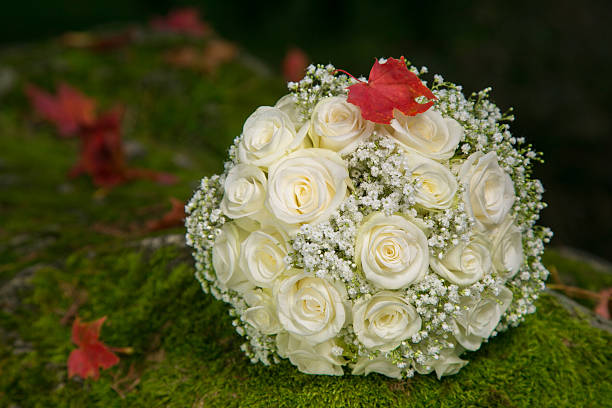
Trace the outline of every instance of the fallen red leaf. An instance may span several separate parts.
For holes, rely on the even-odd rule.
[[[285,80],[290,81],[296,82],[300,80],[304,77],[305,71],[309,62],[308,56],[299,48],[294,47],[289,49],[283,60],[282,65],[283,73]]]
[[[384,64],[376,60],[371,70],[368,82],[361,81],[348,87],[349,91],[348,102],[361,107],[362,118],[378,123],[389,124],[393,117],[393,110],[397,109],[406,115],[411,116],[427,111],[433,104],[434,95],[421,81],[418,77],[407,68],[404,57],[399,59],[389,58]],[[421,104],[414,99],[420,96],[424,96],[431,101]]]
[[[112,352],[110,348],[103,343],[99,341],[100,329],[107,317],[103,317],[93,322],[84,323],[77,317],[74,321],[72,328],[72,341],[79,347],[72,351],[68,360],[68,372],[69,378],[76,375],[84,379],[91,377],[95,379],[99,379],[99,368],[107,369],[115,365],[119,362],[119,358]]]
[[[146,224],[146,231],[155,231],[184,225],[185,213],[184,208],[186,204],[182,201],[172,197],[170,199],[172,206],[171,210],[164,214],[162,218],[153,220],[149,220]]]
[[[223,40],[215,39],[208,42],[206,47],[202,50],[191,46],[183,47],[170,51],[165,54],[165,58],[167,62],[177,67],[194,69],[208,73],[213,73],[223,64],[231,61],[237,56],[237,47],[233,43]]]
[[[39,115],[45,119],[53,123],[57,128],[59,133],[64,136],[71,136],[77,133],[81,127],[91,125],[95,120],[95,101],[87,97],[79,91],[65,83],[61,83],[58,87],[56,96],[46,92],[31,84],[26,86],[25,92],[34,108]]]
[[[116,33],[101,34],[85,32],[70,32],[63,35],[60,40],[63,45],[74,48],[87,49],[95,51],[107,51],[123,47],[129,44],[133,41],[135,34],[135,30],[129,29],[124,31]]]
[[[601,317],[606,319],[610,319],[611,315],[610,314],[610,302],[612,295],[612,288],[608,288],[599,292],[600,299],[595,308],[595,313]]]
[[[110,187],[126,181],[126,167],[121,136],[120,127],[123,110],[119,108],[115,108],[103,114],[92,124],[82,129],[80,136],[82,141],[79,161],[70,173],[71,178],[83,173],[90,175],[97,186]]]
[[[150,22],[151,26],[156,30],[190,35],[199,37],[211,33],[211,27],[200,19],[199,11],[195,8],[191,7],[186,8],[182,8],[171,11],[166,16],[153,18]]]
[[[148,179],[163,184],[171,184],[177,181],[176,177],[170,174],[146,169],[130,168],[126,165],[121,133],[121,120],[124,109],[117,107],[97,117],[96,121],[90,125],[82,128],[80,133],[81,139],[81,151],[79,160],[70,173],[70,177],[75,177],[83,173],[90,175],[97,186],[104,187],[112,187],[130,180],[139,179]]]

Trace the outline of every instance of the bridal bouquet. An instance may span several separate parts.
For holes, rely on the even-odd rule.
[[[243,131],[231,147],[223,174],[204,178],[187,207],[187,242],[194,250],[198,278],[204,291],[227,303],[237,332],[247,340],[241,348],[253,362],[276,363],[285,357],[303,373],[336,375],[380,373],[396,379],[435,371],[438,377],[457,373],[468,362],[460,357],[535,311],[534,303],[549,273],[539,260],[551,231],[535,225],[542,207],[542,184],[532,177],[532,163],[541,159],[522,138],[513,137],[509,130],[510,114],[503,114],[488,98],[489,88],[465,98],[461,87],[435,75],[429,89],[419,77],[428,71],[410,66],[403,58],[376,61],[366,82],[329,66],[310,66],[300,83],[289,83],[289,93],[272,106],[260,106],[244,123]]]

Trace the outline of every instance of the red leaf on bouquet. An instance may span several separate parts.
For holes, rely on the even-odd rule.
[[[371,70],[368,82],[360,81],[356,84],[349,86],[348,102],[361,107],[362,118],[378,123],[389,124],[393,117],[393,110],[397,109],[406,115],[411,116],[427,111],[433,104],[434,95],[421,81],[416,75],[407,68],[404,57],[399,59],[389,58],[384,64],[376,60]],[[429,102],[421,104],[414,99],[420,96],[429,98]]]
[[[77,375],[84,379],[90,377],[97,379],[99,378],[99,368],[107,369],[115,365],[119,362],[119,358],[111,350],[111,349],[99,340],[100,330],[107,317],[103,317],[95,321],[87,323],[81,322],[78,316],[74,321],[72,328],[72,342],[79,347],[72,351],[68,360],[68,374],[69,378]]]
[[[153,28],[157,30],[191,35],[194,36],[202,36],[211,32],[209,25],[200,19],[199,11],[196,8],[190,7],[173,10],[169,12],[167,16],[153,18],[150,23]]]
[[[26,85],[25,92],[32,105],[38,114],[45,119],[55,124],[60,134],[64,136],[70,136],[76,134],[79,130],[81,126],[86,126],[92,124],[95,119],[95,101],[87,97],[76,89],[62,82],[57,89],[57,93],[55,96],[42,90],[34,85]]]
[[[146,224],[146,231],[155,231],[184,225],[185,213],[184,206],[185,208],[185,203],[182,201],[172,197],[170,199],[172,206],[171,210],[164,214],[162,218],[148,221]]]
[[[305,71],[309,62],[308,56],[306,55],[304,51],[295,47],[290,49],[284,57],[282,65],[283,73],[285,80],[290,81],[296,82],[300,80],[304,77]]]

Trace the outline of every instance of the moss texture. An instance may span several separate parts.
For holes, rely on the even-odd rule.
[[[148,218],[160,216],[169,209],[169,196],[187,200],[201,177],[220,170],[228,143],[239,133],[244,120],[258,105],[271,104],[285,92],[281,79],[259,75],[240,57],[211,76],[171,67],[163,62],[162,52],[187,41],[142,33],[137,44],[107,53],[69,49],[54,41],[0,52],[0,286],[0,406],[39,407],[61,406],[74,407],[226,407],[230,406],[271,407],[499,406],[506,407],[546,406],[605,406],[612,401],[611,333],[589,326],[588,319],[569,315],[555,298],[545,294],[538,302],[538,311],[519,327],[501,335],[468,356],[471,363],[457,375],[438,381],[432,374],[401,382],[377,375],[339,378],[303,375],[286,362],[274,367],[251,365],[238,349],[242,339],[234,333],[224,305],[203,294],[194,278],[191,256],[180,240],[182,228],[165,232],[156,240],[133,231]],[[97,190],[85,176],[71,181],[65,176],[77,157],[77,140],[60,140],[51,127],[35,119],[23,94],[23,85],[30,82],[51,90],[58,81],[66,81],[99,100],[103,109],[121,101],[127,109],[124,125],[124,139],[138,143],[141,152],[130,159],[131,164],[175,173],[181,180],[174,186],[161,186],[145,181],[132,182],[108,192]],[[72,348],[69,323],[61,321],[79,298],[78,315],[85,321],[108,315],[101,339],[113,347],[133,346],[134,354],[121,356],[121,364],[103,372],[99,381],[67,379],[66,361]],[[549,250],[546,260],[575,282],[593,290],[612,285],[609,274]]]

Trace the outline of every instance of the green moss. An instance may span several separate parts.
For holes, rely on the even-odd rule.
[[[439,381],[433,376],[419,376],[403,382],[376,375],[340,378],[303,375],[288,363],[270,367],[250,364],[239,351],[240,338],[234,332],[224,306],[202,293],[193,278],[188,252],[167,246],[153,253],[139,250],[112,250],[73,256],[64,266],[43,268],[36,273],[31,290],[19,315],[3,316],[3,325],[17,332],[25,342],[32,344],[33,351],[14,356],[7,347],[2,349],[2,375],[0,383],[4,399],[25,406],[48,406],[77,404],[71,406],[198,406],[198,400],[204,406],[416,406],[563,406],[568,403],[580,406],[600,406],[612,396],[608,381],[612,335],[571,317],[554,298],[544,295],[538,302],[538,312],[519,327],[499,336],[480,350],[469,354],[470,364],[457,375]],[[104,373],[98,382],[67,381],[65,362],[71,348],[69,327],[60,326],[61,312],[68,308],[72,300],[62,294],[62,287],[67,282],[88,292],[90,300],[78,311],[82,318],[89,320],[106,314],[109,319],[102,332],[102,340],[113,346],[132,346],[135,351],[133,355],[123,357],[120,365]],[[113,375],[125,374],[133,364],[144,370],[139,386],[123,400],[112,389]],[[146,360],[164,349],[164,361],[152,363]]]
[[[281,80],[259,76],[236,60],[212,77],[168,67],[160,55],[177,40],[145,38],[140,44],[105,54],[65,49],[52,42],[4,52],[0,68],[14,71],[16,80],[6,92],[0,93],[0,215],[0,281],[4,290],[10,286],[12,292],[4,299],[0,319],[0,406],[133,407],[210,407],[247,406],[251,407],[466,406],[602,406],[612,400],[610,381],[611,335],[569,315],[552,296],[544,295],[538,302],[538,313],[468,356],[471,363],[457,375],[438,381],[432,374],[401,382],[377,375],[338,378],[303,375],[287,362],[271,367],[250,364],[238,349],[242,339],[234,332],[225,306],[202,293],[193,275],[192,259],[187,249],[171,245],[149,250],[141,235],[128,231],[169,209],[168,197],[188,199],[201,176],[220,170],[226,148],[250,112],[258,105],[272,103],[284,92]],[[172,172],[181,178],[176,186],[161,186],[144,181],[127,184],[101,195],[86,177],[68,181],[66,174],[76,159],[77,140],[60,140],[50,126],[35,120],[20,89],[28,81],[51,89],[55,81],[63,80],[73,84],[98,99],[104,109],[119,100],[127,106],[124,136],[143,145],[147,154],[130,160],[133,165]],[[77,314],[85,320],[108,316],[101,339],[113,347],[134,347],[134,354],[121,356],[121,364],[103,372],[99,381],[67,379],[66,362],[72,348],[69,325],[60,324],[79,291],[88,295]],[[591,290],[612,285],[607,275],[594,273],[588,266],[549,251],[546,261]],[[123,389],[138,378],[140,382],[122,398],[111,386],[131,372],[139,374],[119,384]],[[102,233],[96,224],[125,230],[124,235]],[[189,159],[192,165],[179,167],[175,158],[178,153]],[[181,228],[167,232],[184,233]]]

